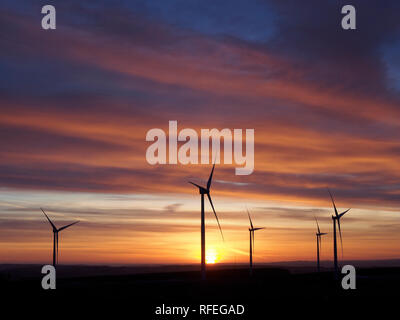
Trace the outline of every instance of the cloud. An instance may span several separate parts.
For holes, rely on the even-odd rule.
[[[170,212],[175,212],[183,205],[180,203],[175,203],[165,206],[165,211]]]

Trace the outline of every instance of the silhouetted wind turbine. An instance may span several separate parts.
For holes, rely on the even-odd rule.
[[[206,277],[206,265],[205,242],[205,224],[204,201],[204,195],[207,195],[208,199],[210,203],[216,219],[218,224],[219,229],[221,233],[222,239],[224,240],[222,231],[217,214],[216,214],[210,194],[210,190],[215,164],[214,164],[211,171],[207,184],[206,188],[194,183],[189,181],[193,185],[197,187],[201,196],[201,272],[203,281]]]
[[[77,221],[62,227],[58,229],[56,227],[50,219],[42,208],[41,209],[42,211],[51,225],[53,230],[53,266],[56,267],[56,265],[58,262],[58,246],[59,240],[58,233],[63,230],[79,222],[80,221]]]
[[[253,262],[254,244],[255,243],[254,236],[254,232],[258,230],[265,229],[264,227],[260,228],[254,228],[250,215],[248,209],[247,211],[250,223],[249,233],[250,235],[250,274],[251,276],[253,272]]]
[[[342,254],[343,252],[343,248],[341,231],[340,222],[340,218],[351,209],[348,209],[345,211],[339,214],[338,213],[333,197],[329,189],[328,190],[331,198],[335,213],[335,215],[332,215],[333,226],[334,250],[334,269],[336,277],[338,274],[338,266],[337,251],[337,247],[336,226],[336,222],[337,222],[339,230],[339,234],[341,243]]]
[[[318,223],[317,219],[315,217],[315,219],[317,226],[317,231],[316,235],[317,241],[317,269],[319,273],[320,271],[320,255],[321,241],[321,237],[322,235],[326,235],[328,233],[321,233]]]

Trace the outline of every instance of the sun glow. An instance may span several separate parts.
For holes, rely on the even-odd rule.
[[[206,253],[206,263],[209,264],[214,264],[216,263],[218,259],[218,255],[216,250],[214,248],[210,248]]]

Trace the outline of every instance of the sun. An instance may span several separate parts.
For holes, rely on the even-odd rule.
[[[215,264],[218,258],[218,257],[217,253],[215,249],[211,248],[212,249],[207,250],[206,255],[206,263],[209,264]]]

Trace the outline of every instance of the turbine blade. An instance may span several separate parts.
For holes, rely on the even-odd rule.
[[[213,211],[216,219],[217,221],[218,226],[223,240],[224,242],[224,237],[222,231],[219,221],[219,220],[214,207],[209,193],[207,193],[207,196],[211,205]]]
[[[351,209],[349,209],[345,211],[340,214],[339,213],[339,218],[340,218],[346,213]]]
[[[341,243],[342,257],[343,259],[343,246],[342,237],[340,223],[340,219],[337,219],[338,227],[339,231],[340,243]]]
[[[57,230],[56,226],[55,226],[45,212],[42,208],[40,208],[41,210],[44,214],[51,225],[53,229],[53,230]]]
[[[80,221],[75,221],[77,222],[74,222],[65,226],[61,227],[58,231],[61,231],[73,225],[78,223]]]
[[[207,184],[207,190],[209,190],[211,186],[212,179],[215,166],[215,162],[214,162],[209,178]]]
[[[330,195],[332,202],[332,203],[334,207],[336,218],[338,215],[338,214],[336,206],[332,195],[329,189],[328,190],[328,191]]]
[[[322,240],[321,242],[322,238],[320,235],[319,240],[320,252],[321,254],[322,248]]]
[[[203,189],[201,188],[204,188],[199,185],[190,181],[189,182],[189,183],[197,187]]]
[[[254,230],[252,231],[253,233],[253,238],[252,236],[253,244],[253,255],[255,251],[255,237]]]
[[[57,231],[56,236],[56,264],[58,264],[58,260],[59,244],[59,235]]]
[[[254,229],[250,215],[248,209],[246,208],[248,215],[251,227],[251,229]]]
[[[253,254],[253,233],[250,229],[250,242],[251,248],[250,253]]]
[[[56,264],[56,231],[53,230],[53,266],[57,265]]]
[[[319,234],[321,233],[320,230],[317,218],[315,217],[314,217],[317,225],[317,229]]]
[[[267,229],[265,227],[261,227],[259,228],[254,228],[253,231],[261,230],[262,229]]]

